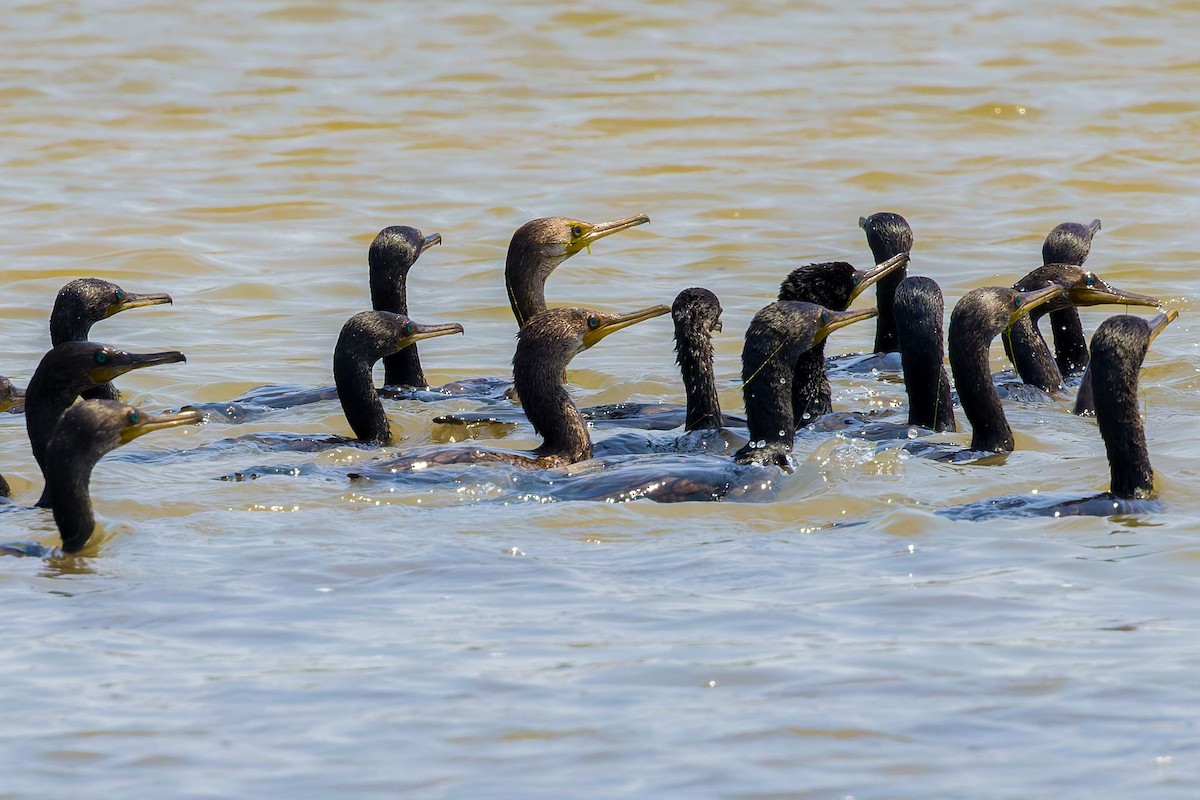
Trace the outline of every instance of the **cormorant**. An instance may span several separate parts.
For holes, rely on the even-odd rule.
[[[1087,344],[1079,315],[1073,306],[1059,304],[1050,312],[1050,322],[1056,362],[1062,375],[1068,377],[1082,372],[1088,361]],[[1042,248],[1043,265],[1061,264],[1082,266],[1090,253],[1090,247],[1095,234],[1101,230],[1101,220],[1095,219],[1087,225],[1069,222],[1058,225],[1047,235]]]
[[[69,341],[55,346],[42,359],[30,380],[26,393],[26,426],[35,458],[45,477],[47,465],[47,447],[62,414],[86,389],[104,384],[129,371],[155,365],[187,361],[183,353],[175,351],[146,354],[129,353],[106,345],[90,342]],[[48,481],[37,506],[50,507],[53,501],[51,485]]]
[[[595,224],[561,217],[533,219],[517,229],[510,240],[505,267],[505,282],[510,304],[519,327],[523,327],[534,316],[547,308],[544,290],[546,280],[559,264],[604,237],[649,222],[649,216],[641,214],[609,222]]]
[[[1037,321],[1049,312],[1056,337],[1062,332],[1058,348],[1059,358],[1073,368],[1076,364],[1080,368],[1087,363],[1087,348],[1084,342],[1080,320],[1076,307],[1109,304],[1158,307],[1162,304],[1157,298],[1117,289],[1081,266],[1057,263],[1042,266],[1030,272],[1012,287],[1018,291],[1031,291],[1056,284],[1067,290],[1066,295],[1051,301],[1016,323],[1004,345],[1021,381],[1051,395],[1062,389],[1064,373],[1058,360],[1051,356],[1049,349],[1037,328]],[[1054,322],[1054,314],[1059,314],[1059,322]],[[1078,343],[1073,337],[1078,332]]]
[[[16,388],[7,377],[0,376],[0,412],[7,411],[15,405],[22,402],[24,398],[24,393]],[[6,480],[0,474],[0,502],[4,502],[3,498],[11,497],[11,490]]]
[[[75,405],[63,412],[56,428],[45,449],[45,478],[54,495],[53,515],[62,537],[62,550],[66,553],[78,552],[85,546],[94,529],[94,519],[89,490],[92,469],[102,456],[119,446],[152,431],[201,422],[203,416],[197,411],[152,414],[114,401],[102,400],[88,400]]]
[[[548,468],[562,466],[592,458],[592,444],[585,424],[564,385],[563,373],[573,357],[615,331],[669,312],[669,306],[661,305],[619,315],[610,315],[582,308],[559,308],[546,310],[528,319],[519,333],[513,364],[514,385],[520,395],[523,408],[536,433],[543,437],[543,444],[531,452],[520,452],[461,447],[441,448],[428,452],[411,454],[375,465],[351,476],[356,478],[449,464],[487,462],[501,462],[529,468]]]
[[[1151,465],[1137,397],[1139,371],[1151,342],[1179,313],[1172,308],[1148,322],[1143,318],[1127,315],[1111,316],[1099,326],[1092,340],[1090,368],[1095,374],[1096,417],[1110,467],[1110,487],[1108,492],[1080,499],[1061,501],[1039,494],[995,498],[944,510],[940,514],[958,519],[982,519],[1005,515],[1076,516],[1104,516],[1145,513],[1157,510]]]
[[[776,301],[761,309],[754,317],[747,331],[742,358],[743,395],[748,425],[749,442],[734,455],[737,463],[775,464],[787,469],[797,423],[793,401],[793,382],[799,357],[821,343],[835,329],[876,316],[876,309],[870,308],[851,311],[836,311],[811,303],[795,301]]]
[[[1061,297],[1066,291],[1061,286],[1053,285],[1037,291],[1022,293],[1007,288],[989,287],[971,290],[960,299],[951,313],[948,338],[949,358],[959,401],[972,427],[971,451],[1010,452],[1014,446],[1014,440],[991,376],[989,365],[989,347],[996,335],[1011,328],[1020,317],[1056,297]]]
[[[910,226],[901,215],[890,212],[880,212],[859,219],[859,226],[863,229],[869,246],[877,264],[882,264],[902,253],[910,255],[913,244],[913,234]],[[906,265],[888,273],[879,280],[876,287],[878,315],[874,353],[899,352],[899,345],[894,300],[895,292],[900,283],[907,276]]]
[[[93,324],[126,310],[161,304],[172,304],[172,297],[165,293],[136,294],[127,292],[112,282],[95,278],[83,278],[70,281],[61,288],[56,297],[50,317],[51,347],[70,341],[87,341]],[[110,382],[84,390],[82,396],[86,399],[118,399],[117,390]]]
[[[430,325],[416,323],[403,314],[384,311],[364,311],[351,317],[343,326],[333,355],[333,370],[338,396],[347,419],[357,438],[364,443],[382,445],[393,444],[389,422],[372,379],[372,366],[380,359],[415,348],[415,343],[420,340],[464,332],[462,326],[457,323]],[[408,361],[406,369],[415,364],[419,373],[419,360]]]
[[[408,316],[407,285],[408,273],[421,254],[431,247],[442,242],[440,233],[424,235],[417,229],[405,226],[390,226],[380,231],[373,241],[368,251],[370,296],[373,310]],[[428,385],[420,361],[417,346],[413,344],[383,356],[385,386],[399,386],[426,389]]]
[[[810,264],[796,268],[782,281],[778,300],[812,303],[836,311],[845,311],[856,297],[868,288],[903,270],[909,261],[908,252],[901,252],[869,269],[860,270],[845,262],[829,262]],[[793,384],[793,417],[800,426],[808,425],[819,417],[832,411],[832,395],[826,370],[824,339],[820,339],[799,357],[796,363]],[[895,286],[888,296],[890,310]]]

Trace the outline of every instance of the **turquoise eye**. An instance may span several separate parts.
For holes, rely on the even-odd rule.
[[[823,325],[828,323],[830,319],[830,313],[827,311],[823,311],[821,317],[821,322]]]
[[[600,321],[598,317],[593,315],[588,317],[587,323],[588,327],[593,330],[597,329],[600,325]]]
[[[128,422],[131,424],[136,424],[139,422],[140,418],[139,412],[135,410],[131,410],[128,414]]]
[[[852,280],[852,285],[857,286],[861,280],[861,276],[856,273],[853,277]]]
[[[124,300],[126,296],[124,290],[118,289],[116,293],[116,298],[118,302]]]
[[[105,351],[100,351],[95,354],[94,359],[97,364],[103,364],[107,363],[108,359],[108,355]]]
[[[1014,308],[1018,309],[1021,307],[1023,300],[1020,296],[1014,298]]]
[[[1094,287],[1096,279],[1094,275],[1089,273],[1086,280],[1086,287]]]
[[[409,321],[405,326],[404,330],[406,336],[412,335],[415,331],[415,323]]]

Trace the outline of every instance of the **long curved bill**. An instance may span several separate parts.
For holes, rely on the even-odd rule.
[[[624,314],[612,316],[608,315],[596,315],[590,319],[597,319],[596,327],[591,327],[589,322],[589,328],[583,337],[583,344],[585,349],[591,347],[610,334],[622,329],[638,323],[670,312],[670,307],[665,305],[659,305]]]
[[[1150,333],[1148,345],[1172,322],[1179,317],[1178,309],[1170,309],[1150,320]]]
[[[856,283],[851,293],[851,301],[872,285],[889,274],[906,266],[910,260],[910,255],[906,253],[900,253],[867,270],[860,270],[856,272]]]
[[[406,345],[422,340],[455,334],[460,334],[465,333],[462,325],[457,323],[435,324],[425,324],[413,323],[415,327],[414,331],[406,337]]]
[[[1007,328],[1011,328],[1021,317],[1029,314],[1033,309],[1050,301],[1066,294],[1066,289],[1058,285],[1052,285],[1038,290],[1023,292],[1016,292],[1014,302],[1015,307],[1010,316]]]
[[[130,309],[163,304],[173,304],[173,300],[170,294],[164,293],[146,293],[142,294],[126,293],[122,299],[110,306],[108,316]]]
[[[814,344],[822,341],[833,331],[857,322],[869,319],[878,316],[877,308],[866,308],[840,312],[828,310],[824,313],[821,324],[813,338]]]
[[[1091,235],[1093,236],[1101,230],[1101,219],[1094,219],[1088,226]]]
[[[431,247],[442,243],[442,237],[440,233],[431,233],[423,237],[420,249],[420,253],[423,253]]]
[[[1073,305],[1096,305],[1107,304],[1141,306],[1160,308],[1162,303],[1155,297],[1126,291],[1113,287],[1091,272],[1087,272],[1083,278],[1068,289],[1068,297]]]
[[[137,414],[138,419],[125,427],[120,434],[122,443],[127,443],[133,439],[153,431],[176,427],[184,425],[197,424],[203,421],[203,414],[197,410],[191,410],[176,412],[168,412],[153,414],[140,412],[135,409],[133,413]]]

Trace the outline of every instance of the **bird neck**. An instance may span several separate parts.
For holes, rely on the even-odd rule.
[[[546,279],[563,259],[546,259],[536,248],[510,247],[506,261],[505,275],[506,285],[511,307],[519,327],[524,327],[525,323],[535,315],[546,309],[544,287]]]
[[[1022,316],[1012,327],[1009,335],[1004,337],[1005,348],[1021,380],[1026,384],[1036,387],[1049,394],[1053,394],[1063,389],[1063,379],[1059,367],[1039,331],[1029,316]]]
[[[44,358],[32,377],[26,390],[25,420],[33,454],[44,476],[46,475],[46,449],[56,430],[59,418],[65,410],[69,408],[82,391],[95,385],[85,381],[82,385],[69,374],[69,370],[61,368],[50,359]],[[39,507],[49,507],[51,503],[52,488],[48,480],[39,503]]]
[[[373,310],[409,315],[406,290],[407,272],[402,270],[371,269],[370,288]],[[387,355],[382,358],[384,366],[384,385],[426,388],[428,384],[422,368],[417,347],[414,343],[397,353]]]
[[[877,309],[878,311],[874,352],[880,353],[899,352],[899,347],[896,319],[894,309],[894,300],[897,287],[907,275],[907,266],[893,271],[879,280],[876,285]],[[887,260],[877,258],[877,263]],[[894,252],[889,258],[899,254]]]
[[[533,451],[535,457],[563,463],[572,463],[592,458],[592,444],[578,409],[563,384],[563,372],[569,360],[537,357],[538,354],[520,352],[519,346],[518,357],[514,359],[514,383],[523,408],[536,433],[543,437],[543,444]]]
[[[808,426],[819,417],[832,412],[832,395],[825,363],[825,341],[822,340],[796,359],[791,391],[793,420],[800,427]]]
[[[977,329],[964,330],[963,322],[952,315],[949,334],[949,357],[955,386],[958,392],[960,403],[972,427],[971,450],[1009,453],[1014,447],[1013,434],[1008,424],[997,392],[992,382],[988,354],[991,339],[982,337]],[[965,326],[970,328],[973,320],[966,320]]]
[[[348,422],[359,440],[370,444],[387,445],[392,443],[390,425],[372,379],[371,371],[373,364],[369,359],[345,353],[340,348],[334,355],[333,371],[339,399]]]
[[[709,429],[718,429],[722,427],[722,417],[713,369],[713,352],[711,335],[706,332],[694,332],[686,325],[676,324],[676,354],[684,385],[687,409],[685,431]]]
[[[45,471],[47,490],[53,493],[53,516],[61,534],[63,551],[69,553],[77,552],[85,546],[94,530],[95,520],[89,491],[91,472],[103,453],[96,450],[93,442],[86,439],[79,430],[63,430],[56,433],[48,448],[48,460]]]
[[[792,384],[795,377],[795,365],[803,350],[796,344],[785,342],[782,347],[776,337],[760,335],[752,337],[748,334],[743,354],[743,395],[750,441],[734,455],[737,463],[771,463],[787,468],[795,431],[795,419],[792,402],[793,395]]]
[[[1154,497],[1153,477],[1142,418],[1138,407],[1136,365],[1132,378],[1121,369],[1107,369],[1107,364],[1092,364],[1094,385],[1105,388],[1094,392],[1096,420],[1107,451],[1111,476],[1110,492],[1119,498],[1134,499]]]
[[[1052,311],[1049,315],[1057,365],[1062,375],[1072,375],[1080,373],[1087,365],[1089,358],[1088,346],[1079,314],[1073,306]]]
[[[939,320],[935,327],[921,327],[918,337],[914,340],[910,334],[901,338],[901,360],[906,390],[909,402],[908,424],[921,426],[939,432],[956,430],[956,425],[949,381],[943,363],[942,328]]]

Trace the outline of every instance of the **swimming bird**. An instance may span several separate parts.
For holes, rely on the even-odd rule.
[[[407,296],[407,278],[409,272],[422,253],[443,241],[439,232],[424,236],[419,229],[406,226],[389,226],[380,231],[371,244],[368,254],[370,295],[373,310],[408,316],[409,311]],[[424,374],[416,345],[412,344],[383,357],[385,386],[428,388],[428,382]]]
[[[96,278],[83,278],[70,281],[61,288],[57,295],[51,312],[49,325],[52,347],[69,341],[87,341],[93,324],[126,310],[156,305],[173,303],[172,297],[165,293],[138,294],[127,292],[115,283]],[[82,396],[86,399],[117,399],[117,392],[110,382],[84,390]]]
[[[518,343],[513,359],[513,379],[525,412],[536,433],[543,437],[543,443],[531,452],[455,447],[411,454],[375,465],[350,477],[358,478],[449,464],[488,462],[502,462],[522,467],[543,469],[562,466],[592,458],[592,444],[582,417],[564,385],[563,372],[574,357],[616,331],[669,312],[669,306],[661,305],[619,315],[611,315],[580,308],[559,308],[546,310],[527,320],[518,335]]]
[[[89,488],[92,470],[102,456],[119,446],[152,431],[201,422],[203,416],[197,411],[152,414],[114,401],[102,400],[88,400],[75,405],[63,412],[56,428],[45,449],[47,486],[52,488],[54,499],[53,514],[61,535],[63,553],[76,553],[85,546],[94,530],[95,523]]]
[[[1158,509],[1144,425],[1138,406],[1138,374],[1151,342],[1179,315],[1172,308],[1150,321],[1130,315],[1113,316],[1101,323],[1092,339],[1090,367],[1095,373],[1097,423],[1105,447],[1110,473],[1110,491],[1080,499],[1058,500],[1040,493],[991,499],[943,510],[938,513],[956,519],[983,519],[998,516],[1029,515],[1056,516],[1100,516],[1147,513]]]
[[[414,348],[417,341],[462,332],[462,326],[456,323],[429,325],[416,323],[403,314],[384,311],[365,311],[351,317],[343,326],[333,354],[333,369],[338,398],[349,423],[359,441],[370,444],[388,445],[393,443],[390,425],[372,378],[372,367],[377,361]],[[415,363],[419,372],[419,362],[409,361],[406,368]]]
[[[913,244],[912,230],[905,218],[898,214],[890,212],[880,212],[859,219],[859,225],[863,230],[870,248],[877,264],[882,264],[903,253],[910,254]],[[900,283],[907,275],[907,261],[903,267],[887,273],[878,281],[876,290],[878,314],[874,353],[890,353],[899,351],[899,344],[894,299],[895,292]]]
[[[828,262],[805,265],[792,270],[782,282],[778,300],[812,303],[836,311],[844,311],[863,291],[903,269],[909,260],[908,252],[901,252],[869,269],[860,270],[845,262]],[[797,424],[803,426],[832,411],[832,394],[825,363],[825,343],[823,338],[801,354],[796,362],[793,383],[793,415]]]
[[[519,327],[523,327],[531,318],[547,308],[545,298],[545,282],[559,264],[602,238],[650,222],[649,217],[643,214],[604,223],[592,223],[561,217],[539,218],[525,223],[514,232],[508,248],[505,269],[505,284],[511,307]]]
[[[737,463],[772,464],[788,468],[797,422],[793,401],[797,359],[825,340],[831,331],[877,315],[875,308],[838,311],[810,303],[795,301],[776,301],[761,309],[754,317],[747,331],[742,358],[743,395],[748,423],[749,442],[734,455]]]
[[[960,403],[972,427],[971,451],[996,452],[1010,452],[1014,447],[1013,435],[1004,413],[989,367],[989,347],[996,335],[1011,328],[1020,317],[1065,292],[1061,286],[1053,285],[1037,291],[1021,293],[1009,288],[989,287],[970,290],[956,304],[950,316],[948,339],[949,361]]]
[[[33,375],[26,390],[26,406],[25,421],[34,457],[45,476],[48,463],[47,448],[61,415],[86,389],[104,384],[129,371],[156,365],[186,361],[184,354],[176,351],[145,354],[129,353],[106,345],[90,342],[67,341],[56,346],[44,355]],[[38,507],[50,507],[53,501],[52,487],[48,482],[38,503]]]
[[[1053,263],[1035,269],[1013,285],[1016,291],[1032,291],[1056,284],[1067,290],[1063,296],[1049,301],[1015,323],[1004,344],[1022,382],[1040,389],[1050,395],[1063,388],[1063,373],[1059,361],[1054,358],[1037,328],[1039,318],[1049,312],[1056,337],[1062,331],[1059,355],[1069,367],[1087,364],[1087,353],[1077,307],[1111,304],[1158,307],[1162,304],[1157,298],[1117,289],[1081,266],[1063,263]],[[1059,322],[1054,322],[1054,314],[1059,314]],[[1078,334],[1079,345],[1074,340],[1074,333]]]
[[[1057,305],[1050,313],[1051,331],[1057,365],[1062,375],[1068,377],[1077,374],[1083,370],[1088,360],[1087,342],[1079,315],[1073,306]],[[1087,225],[1079,223],[1061,223],[1051,230],[1044,241],[1042,251],[1043,265],[1065,264],[1082,267],[1090,253],[1090,247],[1096,233],[1101,230],[1101,220],[1095,219]]]

